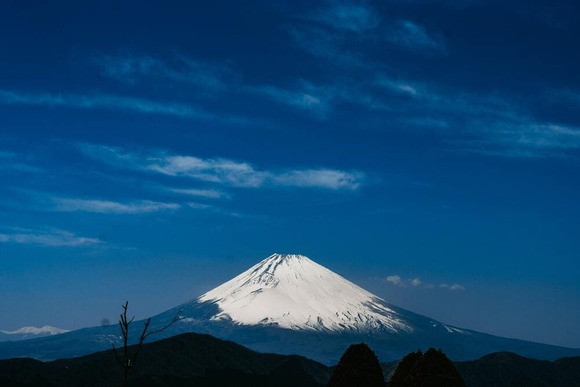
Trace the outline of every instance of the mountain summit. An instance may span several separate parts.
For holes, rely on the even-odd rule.
[[[384,330],[392,332],[412,332],[412,327],[404,322],[394,311],[385,305],[385,301],[361,288],[303,255],[291,254],[273,254],[231,280],[201,296],[198,301],[215,303],[221,311],[211,318],[217,320],[223,319],[246,325],[275,325],[281,328],[297,330],[330,331],[369,331]]]

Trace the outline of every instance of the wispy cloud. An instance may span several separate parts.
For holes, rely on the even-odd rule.
[[[42,92],[34,93],[26,93],[7,90],[0,90],[0,104],[11,105],[40,106],[52,108],[61,107],[91,110],[96,109],[102,109],[160,115],[171,116],[186,119],[192,119],[207,122],[217,122],[229,125],[267,125],[262,119],[251,119],[240,116],[224,114],[215,114],[191,104],[149,100],[135,97],[106,94],[97,94],[46,93]]]
[[[442,144],[447,144],[451,151],[467,152],[496,157],[528,158],[555,157],[568,157],[572,151],[580,149],[580,127],[543,121],[535,118],[525,105],[511,98],[496,94],[488,94],[461,92],[457,93],[447,90],[443,91],[431,85],[405,80],[396,80],[383,74],[378,74],[372,86],[386,90],[390,93],[404,95],[408,98],[391,101],[391,106],[400,115],[399,122],[404,124],[439,132]],[[551,97],[553,101],[564,101],[575,104],[574,93],[559,93]],[[417,118],[417,112],[421,112],[423,117]],[[452,126],[458,129],[451,132]],[[375,97],[380,103],[381,97]]]
[[[101,200],[73,199],[69,198],[53,198],[54,210],[65,212],[87,212],[105,214],[142,214],[179,209],[181,205],[174,203],[167,203],[148,201],[142,201],[122,203],[118,202]]]
[[[413,278],[405,279],[398,275],[391,275],[384,278],[384,282],[387,282],[393,285],[401,287],[408,287],[430,289],[436,289],[434,288],[444,289],[452,291],[464,291],[465,287],[461,285],[456,283],[452,285],[446,284],[435,285],[430,283],[424,283],[421,279],[417,277]]]
[[[0,150],[0,173],[4,172],[29,173],[39,173],[44,171],[44,169],[38,166],[32,165],[29,161],[31,160],[26,160],[26,157],[15,153],[10,151],[4,151]]]
[[[421,285],[422,283],[422,282],[419,278],[415,278],[411,280],[410,279],[410,283],[413,287],[417,287]]]
[[[403,48],[419,53],[428,54],[443,54],[447,52],[446,45],[443,37],[437,34],[428,32],[426,28],[409,20],[399,20],[393,26],[387,36],[387,40]]]
[[[319,169],[317,170],[295,170],[271,175],[271,180],[277,185],[297,187],[312,187],[332,189],[347,189],[354,190],[358,189],[364,180],[364,174],[360,172],[349,172],[337,170],[325,169]]]
[[[7,233],[0,233],[0,243],[8,243],[28,245],[36,245],[52,247],[80,247],[100,244],[103,242],[97,238],[84,237],[78,236],[70,232],[62,230],[41,231],[39,230],[17,230]]]
[[[178,188],[169,188],[168,190],[172,192],[188,196],[208,198],[211,199],[227,198],[230,196],[224,192],[219,190],[209,189],[196,189],[188,188],[190,189]]]
[[[345,38],[332,31],[329,31],[321,28],[300,26],[291,26],[284,28],[297,46],[313,56],[326,60],[334,65],[338,65],[349,68],[355,67],[363,68],[368,65],[363,58],[358,54],[348,49],[345,44]]]
[[[454,284],[450,285],[446,284],[442,284],[438,286],[441,288],[446,289],[453,291],[464,291],[465,289],[465,287],[459,284]]]
[[[309,111],[321,116],[325,115],[329,108],[328,103],[324,100],[322,96],[316,94],[307,88],[304,90],[289,90],[272,86],[258,86],[256,87],[249,87],[245,88],[245,91],[250,93],[257,94],[268,97],[277,102],[304,110]]]
[[[194,202],[188,202],[187,205],[189,208],[199,210],[210,209],[215,207],[212,206],[207,204]]]
[[[382,88],[390,92],[401,95],[406,95],[411,97],[415,97],[419,95],[419,86],[418,86],[407,81],[399,80],[395,80],[388,77],[381,73],[377,78],[374,84],[378,87]]]
[[[393,284],[393,285],[402,286],[403,286],[405,281],[399,276],[397,275],[390,275],[385,278],[386,281]]]
[[[549,123],[536,122],[532,119],[527,120],[523,119],[517,122],[485,122],[474,123],[472,127],[475,138],[459,143],[460,150],[468,152],[497,157],[522,158],[562,158],[572,154],[571,152],[580,149],[580,128]],[[452,142],[452,145],[457,146],[457,144]]]
[[[133,84],[143,81],[149,82],[153,79],[164,82],[168,81],[183,84],[189,84],[202,89],[207,92],[216,92],[225,90],[232,77],[232,71],[225,65],[218,63],[207,63],[196,60],[183,55],[175,55],[168,60],[163,60],[145,55],[115,55],[97,54],[91,58],[92,63],[101,68],[104,76],[123,82]]]
[[[119,148],[106,147],[90,144],[81,144],[78,148],[88,156],[121,168],[127,168],[177,177],[184,177],[216,184],[236,187],[251,188],[270,186],[306,188],[318,188],[335,190],[344,189],[357,190],[365,180],[365,175],[358,171],[346,171],[326,168],[310,169],[260,170],[250,163],[223,158],[201,158],[193,156],[176,155],[163,152],[151,152],[147,154],[132,153]]]
[[[318,23],[318,25],[299,23],[285,28],[290,36],[299,47],[314,56],[328,60],[333,64],[349,68],[355,68],[374,69],[384,67],[367,58],[363,58],[361,51],[357,49],[362,43],[374,45],[386,42],[412,52],[428,56],[447,53],[447,47],[446,42],[442,34],[434,31],[429,31],[423,26],[411,20],[399,19],[391,19],[382,23],[380,14],[369,5],[361,3],[357,4],[345,2],[335,4],[323,9],[312,12],[304,19]]]
[[[264,184],[268,177],[268,173],[256,170],[251,164],[222,158],[214,159],[206,159],[190,156],[168,155],[161,156],[155,157],[147,157],[146,164],[142,166],[148,170],[171,176],[185,176],[204,181],[228,185],[238,187],[258,187]]]
[[[333,4],[329,7],[317,11],[310,14],[307,19],[309,19],[334,28],[340,30],[355,32],[360,32],[375,28],[380,22],[380,16],[373,8],[365,4],[357,4],[345,2]]]
[[[303,110],[307,110],[315,115],[318,119],[328,119],[333,111],[339,106],[346,104],[365,109],[388,111],[389,109],[386,103],[375,95],[370,89],[380,87],[375,84],[370,85],[363,83],[359,83],[346,80],[342,80],[334,83],[326,84],[317,84],[306,82],[300,82],[299,88],[288,90],[276,88],[262,88],[258,89],[262,94],[287,105],[299,107]],[[398,89],[397,93],[403,92]]]
[[[123,96],[99,94],[85,95],[70,94],[38,93],[23,93],[4,90],[0,90],[0,103],[5,104],[56,107],[65,107],[87,109],[107,109],[129,111],[135,111],[140,113],[169,115],[173,116],[206,120],[213,119],[212,115],[198,108],[185,104],[157,102],[139,98]]]

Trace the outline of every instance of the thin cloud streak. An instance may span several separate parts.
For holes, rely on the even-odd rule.
[[[383,281],[399,287],[407,287],[429,289],[433,289],[437,288],[442,289],[453,291],[465,291],[466,289],[464,286],[457,283],[451,285],[444,283],[437,285],[432,284],[428,283],[424,283],[421,279],[417,277],[408,279],[405,279],[398,275],[390,275],[383,279]]]
[[[381,73],[377,78],[374,84],[380,88],[382,88],[397,95],[406,95],[411,97],[415,97],[419,95],[419,91],[417,86],[407,81],[400,81],[392,79]]]
[[[336,190],[345,189],[355,190],[359,188],[365,176],[359,172],[349,172],[336,170],[322,169],[317,170],[298,170],[286,172],[270,178],[278,185],[297,187],[312,187],[332,189]]]
[[[445,43],[442,37],[428,32],[424,27],[409,20],[398,20],[386,38],[388,41],[398,46],[411,51],[422,54],[445,54],[447,51]]]
[[[255,170],[253,166],[248,163],[235,161],[226,159],[206,159],[190,156],[182,156],[168,155],[166,156],[148,158],[148,164],[143,167],[151,171],[171,176],[184,176],[208,182],[228,185],[236,187],[251,187],[255,188],[263,185],[268,176],[268,173]]]
[[[201,197],[212,199],[228,198],[229,195],[222,191],[211,189],[182,189],[172,188],[168,191],[188,196]]]
[[[272,86],[259,86],[257,87],[250,87],[243,89],[249,93],[258,94],[269,98],[280,103],[315,113],[323,117],[328,110],[328,105],[322,98],[308,91],[292,91]]]
[[[107,94],[92,94],[50,93],[24,93],[0,89],[0,104],[11,105],[57,107],[83,109],[89,110],[96,109],[101,109],[171,116],[186,119],[191,119],[208,122],[217,122],[232,125],[267,125],[264,121],[257,119],[252,120],[234,115],[217,115],[190,104],[152,101],[140,98]]]
[[[459,284],[447,285],[449,284],[442,284],[438,286],[441,288],[446,289],[447,289],[451,291],[464,291],[465,289],[465,287]]]
[[[102,244],[102,241],[97,238],[81,237],[67,231],[61,230],[53,230],[49,232],[45,231],[24,230],[20,230],[12,233],[0,233],[0,243],[7,243],[27,245],[37,245],[51,247],[81,247]]]
[[[54,210],[62,212],[86,212],[104,214],[144,214],[162,211],[175,210],[179,209],[181,205],[174,203],[167,203],[148,201],[143,201],[123,203],[111,201],[99,200],[76,199],[64,198],[53,198]]]
[[[139,98],[103,94],[85,95],[70,94],[36,93],[22,93],[4,90],[0,90],[0,103],[6,104],[39,106],[56,107],[66,107],[88,109],[102,108],[109,109],[142,112],[140,113],[170,115],[180,117],[204,119],[205,120],[212,118],[211,115],[191,106],[183,104],[161,103]]]
[[[476,138],[470,141],[459,143],[461,151],[495,157],[520,158],[565,158],[572,154],[571,152],[580,148],[580,128],[547,123],[543,123],[532,120],[528,121],[523,120],[519,122],[507,123],[502,122],[492,123],[481,122],[474,124],[475,127],[480,126],[480,132],[474,131]],[[452,143],[453,147],[458,145]]]
[[[13,152],[0,150],[0,173],[6,172],[11,173],[40,173],[45,171],[45,169],[30,164],[24,161],[22,161],[22,157]]]
[[[227,67],[221,64],[211,64],[198,61],[183,55],[176,55],[170,60],[163,60],[145,55],[112,55],[98,54],[91,57],[91,62],[102,69],[102,75],[124,83],[134,84],[143,81],[157,80],[161,82],[171,82],[183,84],[187,84],[201,88],[206,92],[214,93],[226,90],[228,81],[232,76],[232,71]]]

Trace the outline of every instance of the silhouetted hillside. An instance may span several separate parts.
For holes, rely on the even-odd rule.
[[[487,387],[491,386],[504,387],[521,387],[525,386],[536,387],[540,386],[547,387],[580,387],[580,357],[563,358],[552,362],[526,358],[513,353],[505,352],[499,352],[486,355],[476,361],[453,362],[468,387]],[[386,362],[381,365],[386,380],[390,380],[400,362]]]
[[[323,365],[300,356],[289,356],[257,353],[232,342],[220,340],[208,335],[188,333],[164,340],[144,345],[140,358],[131,373],[130,385],[143,387],[182,386],[235,386],[324,386],[329,379],[329,370]],[[80,386],[107,387],[119,384],[122,379],[122,370],[118,365],[112,351],[105,351],[77,358],[63,359],[45,363],[30,359],[15,359],[0,361],[0,381],[2,386],[54,387],[76,387]]]
[[[564,358],[553,362],[531,359],[507,352],[500,352],[487,355],[475,361],[455,362],[455,364],[468,386],[473,387],[495,386],[532,387],[546,386],[555,387],[580,387],[580,357]]]
[[[257,353],[233,342],[217,339],[211,336],[189,333],[145,345],[138,362],[132,372],[129,385],[133,387],[177,387],[194,385],[199,387],[246,386],[259,387],[263,386],[302,387],[324,386],[329,380],[332,369],[304,357]],[[122,370],[117,363],[112,351],[105,351],[81,357],[59,360],[45,363],[27,358],[4,360],[0,361],[0,387],[107,387],[119,385],[122,380]],[[487,355],[475,361],[453,362],[469,387],[508,386],[521,386],[580,387],[580,357],[564,358],[553,362],[530,359],[511,353],[501,352]],[[393,375],[398,363],[391,362],[381,364],[386,381]]]

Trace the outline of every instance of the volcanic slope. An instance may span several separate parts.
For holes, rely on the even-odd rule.
[[[325,332],[340,332],[347,331],[366,332],[385,331],[393,333],[410,333],[414,329],[407,323],[381,299],[304,256],[274,254],[231,280],[203,295],[199,298],[200,302],[215,303],[221,311],[211,318],[217,320],[223,319],[246,325],[272,325],[286,329]]]
[[[561,357],[580,355],[580,350],[498,337],[448,325],[427,317],[416,314],[391,304],[302,255],[290,254],[273,254],[229,281],[193,300],[175,307],[152,318],[152,328],[160,327],[172,320],[178,312],[181,320],[154,337],[159,339],[187,332],[207,333],[220,338],[234,341],[257,351],[287,354],[299,354],[327,364],[335,364],[348,346],[353,343],[364,342],[371,346],[381,361],[396,360],[417,349],[431,347],[442,348],[452,360],[471,360],[492,352],[508,351],[532,358],[554,360]],[[119,342],[118,326],[108,326],[83,329],[51,337],[12,343],[0,343],[0,358],[27,356],[45,360],[76,356],[110,348],[112,342]],[[143,322],[134,322],[131,337],[136,338]]]

